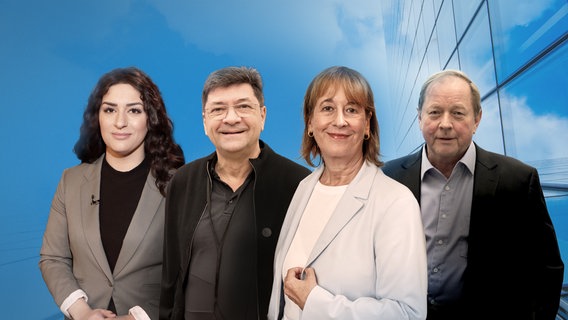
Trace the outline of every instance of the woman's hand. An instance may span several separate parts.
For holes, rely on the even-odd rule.
[[[317,279],[313,268],[307,268],[303,269],[300,267],[296,267],[288,270],[286,276],[284,280],[284,292],[288,298],[296,304],[303,310],[308,297],[310,292],[317,284]],[[304,275],[302,278],[302,272]]]
[[[100,320],[108,318],[114,318],[117,316],[113,312],[108,310],[102,309],[92,309],[83,298],[79,299],[70,306],[68,310],[70,314],[74,320]]]

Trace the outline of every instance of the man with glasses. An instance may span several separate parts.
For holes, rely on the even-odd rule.
[[[205,83],[202,95],[202,113],[205,132],[215,147],[215,153],[187,164],[179,169],[170,183],[166,203],[166,213],[162,286],[160,305],[160,319],[266,319],[272,281],[274,252],[283,219],[298,183],[311,172],[306,168],[276,153],[260,139],[266,118],[261,76],[255,68],[239,67],[227,67],[211,73]]]

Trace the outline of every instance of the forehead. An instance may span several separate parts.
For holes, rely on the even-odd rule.
[[[206,105],[213,104],[224,104],[228,105],[238,103],[247,102],[251,102],[258,103],[258,100],[255,95],[253,89],[251,85],[247,83],[240,84],[236,84],[225,87],[219,87],[214,89],[210,91],[207,97]]]
[[[471,107],[472,96],[471,93],[471,89],[469,85],[465,80],[458,77],[451,76],[448,76],[438,79],[431,83],[426,92],[425,99],[425,105],[443,103],[459,103]]]
[[[359,95],[351,88],[350,88],[344,84],[337,82],[332,82],[323,87],[316,93],[317,101],[320,102],[324,100],[331,100],[336,97],[342,97],[346,98],[349,102],[359,102]]]
[[[140,92],[135,88],[132,85],[124,83],[119,83],[113,85],[109,87],[107,91],[104,95],[103,97],[116,96],[127,96],[130,98],[136,98],[140,99]]]

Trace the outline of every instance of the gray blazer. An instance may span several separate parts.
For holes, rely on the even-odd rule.
[[[163,241],[163,232],[165,200],[155,185],[155,179],[149,174],[138,205],[124,239],[122,247],[113,272],[110,270],[102,244],[99,225],[99,205],[94,199],[99,199],[100,176],[104,155],[91,164],[84,163],[64,171],[53,199],[41,249],[39,265],[45,282],[58,307],[74,291],[81,289],[87,293],[89,305],[93,308],[107,308],[112,295],[119,316],[127,314],[129,309],[136,305],[141,306],[152,319],[157,319],[161,277]]]

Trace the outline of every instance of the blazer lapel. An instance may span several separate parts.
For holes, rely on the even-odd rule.
[[[478,209],[484,209],[479,207],[480,203],[476,200],[481,196],[488,198],[493,197],[496,191],[497,185],[499,181],[499,176],[491,172],[497,168],[497,165],[491,158],[489,153],[476,145],[476,163],[474,175],[474,185],[472,207],[472,213],[475,211],[481,211]]]
[[[124,239],[114,270],[114,274],[118,275],[131,259],[142,241],[146,235],[147,231],[152,223],[154,217],[158,212],[160,206],[164,198],[160,193],[154,183],[154,179],[151,173],[149,173],[137,207]]]
[[[100,198],[100,178],[103,156],[102,156],[86,169],[85,174],[85,182],[81,187],[81,197],[82,227],[90,250],[100,268],[110,281],[112,279],[112,275],[101,240],[99,218],[99,205],[95,200]]]
[[[421,170],[422,154],[422,148],[419,151],[409,156],[405,162],[401,165],[404,169],[404,174],[401,178],[400,182],[409,188],[412,192],[417,200],[420,201],[420,194],[421,178],[420,174]]]
[[[315,244],[309,257],[306,266],[311,265],[317,258],[329,245],[339,233],[360,210],[368,198],[370,187],[375,177],[377,170],[372,164],[365,162],[355,178],[348,187],[318,239]]]

